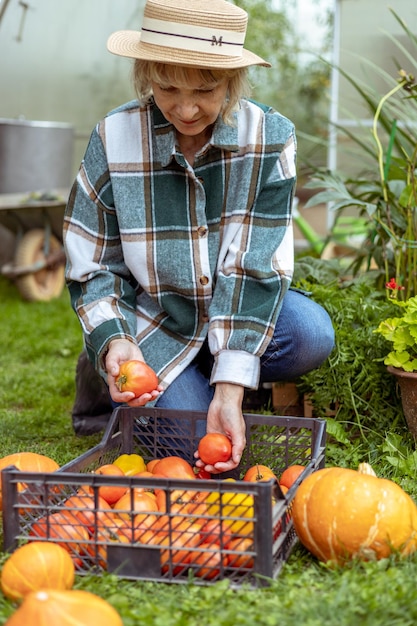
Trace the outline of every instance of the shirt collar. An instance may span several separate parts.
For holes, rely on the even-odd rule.
[[[152,103],[151,108],[155,138],[155,155],[157,159],[163,167],[168,165],[176,152],[175,137],[175,130],[173,125],[167,121],[155,103]],[[232,126],[226,124],[220,116],[215,123],[212,136],[208,145],[230,151],[239,151],[238,138],[238,117],[236,112],[234,114],[236,125]]]

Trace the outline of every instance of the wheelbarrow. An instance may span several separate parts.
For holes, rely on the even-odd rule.
[[[62,243],[62,234],[63,220],[68,191],[25,194],[20,193],[8,194],[0,194],[0,224],[15,236],[15,248],[12,260],[1,266],[1,274],[14,281],[22,297],[26,300],[33,301],[37,300],[47,301],[57,297],[61,294],[65,284],[65,256]]]

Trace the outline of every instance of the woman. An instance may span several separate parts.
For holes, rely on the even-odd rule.
[[[233,470],[238,464],[246,442],[242,406],[245,388],[256,388],[262,382],[294,378],[320,365],[333,348],[333,328],[325,311],[302,294],[289,290],[293,268],[293,247],[291,209],[296,177],[296,145],[293,124],[274,110],[248,100],[247,67],[270,64],[244,48],[247,13],[224,0],[146,0],[141,33],[120,30],[109,37],[108,48],[112,53],[134,58],[134,81],[138,99],[119,107],[98,124],[91,138],[66,210],[64,236],[67,259],[67,279],[73,305],[83,328],[87,352],[95,367],[107,381],[112,401],[138,407],[151,402],[159,407],[206,411],[208,432],[224,432],[232,439],[232,460],[205,468],[212,473]],[[131,359],[145,360],[158,374],[160,385],[154,391],[134,400],[129,392],[119,393],[115,383],[121,362]]]

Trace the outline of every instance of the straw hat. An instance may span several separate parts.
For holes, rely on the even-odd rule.
[[[228,69],[259,65],[270,67],[269,63],[243,47],[245,39],[248,16],[244,10],[224,0],[146,0],[141,32],[126,30],[115,32],[108,38],[107,49],[114,54],[126,57],[179,65],[217,69]]]

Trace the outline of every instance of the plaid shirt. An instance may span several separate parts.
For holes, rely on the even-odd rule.
[[[94,129],[69,199],[64,221],[64,241],[67,258],[66,276],[72,304],[80,320],[88,353],[98,370],[103,366],[103,356],[111,339],[123,337],[138,343],[146,361],[157,373],[165,388],[194,359],[206,338],[214,360],[211,382],[231,382],[255,389],[259,383],[260,358],[271,339],[283,297],[290,284],[293,268],[293,242],[291,210],[295,181],[296,146],[293,124],[274,110],[250,101],[242,101],[236,116],[236,126],[227,125],[218,118],[211,139],[196,156],[193,168],[188,164],[176,145],[174,128],[163,116],[154,103],[141,107],[134,100],[111,112]]]

